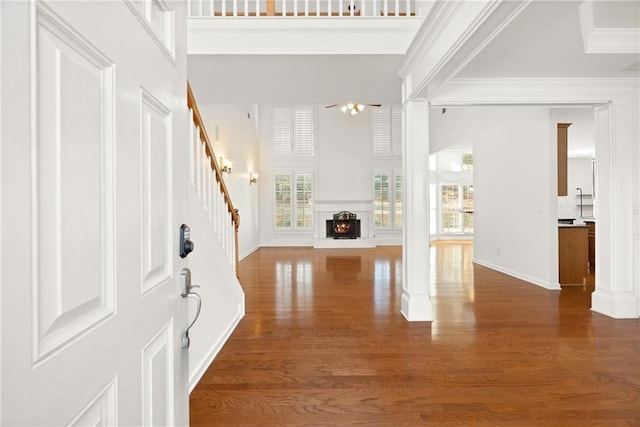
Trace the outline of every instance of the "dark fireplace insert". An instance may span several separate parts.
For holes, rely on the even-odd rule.
[[[326,220],[326,237],[331,237],[335,239],[355,239],[360,237],[360,221],[355,214],[347,211],[343,211],[333,215],[333,219]]]

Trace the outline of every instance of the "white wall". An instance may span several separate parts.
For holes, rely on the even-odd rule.
[[[239,251],[240,259],[245,257],[259,247],[259,221],[258,188],[264,183],[260,176],[257,184],[249,185],[249,171],[259,173],[259,147],[257,131],[259,124],[259,118],[258,109],[254,106],[232,105],[199,105],[200,112],[217,156],[222,156],[233,161],[232,174],[224,174],[224,179],[230,194],[234,206],[239,212],[240,216],[239,239]]]
[[[446,148],[471,148],[473,139],[473,116],[468,114],[468,108],[432,107],[429,112],[429,124],[430,154],[434,154]]]
[[[435,147],[460,146],[472,142],[474,161],[473,181],[474,187],[474,261],[514,276],[545,287],[557,288],[557,252],[556,193],[552,192],[557,178],[555,167],[555,146],[550,126],[549,109],[544,107],[459,107],[447,109],[446,114],[431,114],[433,126],[430,131],[430,138]]]
[[[351,200],[372,200],[371,177],[370,108],[354,116],[348,116],[336,108],[318,108],[318,138],[316,151],[318,162],[318,181],[316,189],[315,201],[338,200],[347,202]]]
[[[222,248],[194,187],[189,182],[187,198],[187,220],[191,230],[191,238],[194,243],[194,250],[186,259],[192,272],[192,283],[201,287],[194,289],[202,298],[202,307],[200,316],[190,331],[191,345],[189,351],[189,385],[192,390],[222,347],[244,314],[244,294],[230,263]],[[190,299],[189,306],[189,320],[194,319],[196,304]]]
[[[548,288],[557,288],[557,243],[556,194],[550,190],[556,186],[555,140],[552,140],[548,107],[487,107],[473,110],[475,138],[473,148],[475,162],[474,177],[475,212],[474,257],[477,262]]]

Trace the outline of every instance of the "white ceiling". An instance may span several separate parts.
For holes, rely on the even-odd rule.
[[[188,75],[200,104],[296,104],[319,105],[351,101],[365,103],[400,103],[402,83],[396,74],[403,55],[190,55],[188,65]],[[462,69],[456,77],[639,77],[640,54],[584,54],[578,10],[581,1],[551,1],[535,0],[481,52]],[[603,20],[613,26],[617,14],[604,14]],[[640,20],[618,15],[618,20],[624,25]],[[602,2],[598,8],[607,8],[608,4],[630,2]],[[631,0],[632,10],[640,1]]]
[[[585,54],[582,37],[578,8],[580,1],[534,1],[505,29],[456,76],[459,77],[635,77],[639,76],[640,54]],[[628,24],[630,18],[618,16],[624,24]],[[612,21],[616,15],[609,13],[607,21]]]

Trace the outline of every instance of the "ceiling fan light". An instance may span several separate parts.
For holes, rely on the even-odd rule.
[[[340,108],[343,113],[346,113],[347,111],[347,107],[346,105],[342,105]]]
[[[354,105],[353,103],[350,103],[346,104],[346,105],[349,110],[353,110],[355,106]]]
[[[350,110],[350,115],[352,116],[358,114],[358,110],[355,108],[354,108]]]
[[[356,108],[358,112],[360,112],[364,110],[365,108],[366,107],[362,104],[356,104],[355,108]]]

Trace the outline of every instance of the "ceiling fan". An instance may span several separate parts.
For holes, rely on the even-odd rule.
[[[365,106],[377,107],[381,107],[382,104],[370,104],[348,103],[343,104],[334,104],[325,106],[325,108],[330,108],[339,107],[342,112],[350,116],[356,115],[357,114],[365,109]]]

